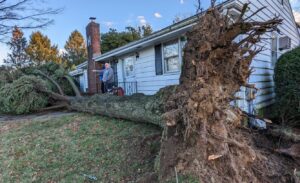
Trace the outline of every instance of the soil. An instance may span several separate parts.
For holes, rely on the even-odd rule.
[[[249,132],[245,132],[246,135],[251,135],[253,142],[253,148],[256,152],[261,154],[264,158],[259,161],[255,161],[252,167],[253,171],[260,182],[271,183],[281,183],[285,182],[294,183],[299,183],[300,178],[295,175],[300,169],[300,164],[297,163],[293,157],[277,152],[277,149],[282,148],[287,148],[295,144],[294,142],[281,139],[269,134],[268,131],[259,133],[260,132],[256,132],[253,131]]]
[[[150,183],[158,182],[158,177],[156,172],[155,174],[155,161],[157,156],[158,156],[160,148],[160,144],[161,134],[159,133],[160,134],[156,134],[143,138],[145,139],[141,139],[135,140],[130,143],[130,147],[127,148],[132,150],[126,155],[126,161],[121,168],[125,171],[130,166],[134,166],[132,162],[137,162],[137,160],[141,166],[142,164],[143,169],[138,169],[138,171],[133,175],[129,175],[126,177],[124,177],[124,182]]]
[[[255,161],[249,164],[249,169],[244,170],[245,178],[249,179],[249,176],[253,175],[253,182],[274,183],[300,183],[299,171],[300,169],[300,164],[292,157],[286,154],[278,153],[276,150],[280,148],[287,148],[296,143],[292,141],[287,141],[273,136],[267,131],[262,132],[248,129],[240,129],[240,135],[250,138],[248,144],[255,153],[256,157]],[[161,158],[161,163],[166,171],[172,167],[176,166],[178,171],[182,171],[186,173],[193,172],[205,172],[207,173],[205,178],[199,176],[200,182],[221,182],[232,182],[232,172],[226,168],[226,163],[227,157],[225,156],[215,160],[210,164],[200,165],[200,162],[193,162],[199,165],[206,170],[197,170],[197,165],[192,167],[196,169],[185,169],[187,166],[186,161],[182,161],[184,159],[182,156],[181,162],[178,163],[176,157],[176,153],[184,150],[177,147],[183,147],[179,138],[173,137],[168,139],[168,143],[163,143],[162,152],[170,152],[174,154],[162,155]],[[220,175],[215,175],[211,170],[212,164],[216,169],[216,165],[219,172],[224,172]],[[241,164],[244,164],[250,160],[245,159],[244,161],[240,161]],[[238,154],[232,154],[233,157],[238,157]],[[162,179],[166,179],[166,177],[161,177]],[[200,150],[199,153],[204,152]]]

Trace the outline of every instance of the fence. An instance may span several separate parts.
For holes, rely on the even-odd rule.
[[[124,95],[125,95],[129,96],[134,94],[137,93],[137,82],[116,82],[112,85],[115,87],[121,87],[124,91]],[[97,93],[101,93],[101,85],[99,82],[97,85]]]
[[[137,93],[137,82],[119,82],[114,85],[120,87],[124,90],[124,94],[127,95],[132,95],[136,93]]]

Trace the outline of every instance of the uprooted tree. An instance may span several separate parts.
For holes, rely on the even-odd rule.
[[[184,50],[183,66],[179,85],[167,87],[161,90],[155,96],[148,96],[137,94],[132,96],[120,97],[108,95],[96,95],[92,97],[82,97],[73,82],[76,97],[67,96],[62,92],[54,92],[44,87],[34,89],[39,92],[46,93],[52,100],[61,101],[59,107],[65,106],[73,110],[85,112],[158,125],[164,129],[162,139],[161,150],[159,156],[159,163],[158,173],[160,181],[165,181],[177,174],[191,174],[203,182],[269,182],[270,177],[283,182],[291,180],[293,170],[286,168],[282,164],[281,169],[268,170],[273,166],[263,154],[251,147],[251,139],[238,128],[242,118],[242,112],[229,104],[235,99],[235,93],[239,91],[241,86],[254,87],[247,84],[247,79],[251,73],[250,66],[252,60],[263,48],[255,46],[265,33],[277,30],[276,26],[282,22],[278,17],[265,22],[251,21],[253,16],[263,9],[261,9],[249,16],[245,17],[249,4],[245,4],[239,17],[233,21],[228,14],[222,14],[220,7],[213,6],[206,12],[199,16],[199,22],[187,35],[188,42]],[[37,73],[51,80],[57,88],[60,88],[59,84],[39,71]],[[243,34],[243,39],[237,42],[233,40]]]

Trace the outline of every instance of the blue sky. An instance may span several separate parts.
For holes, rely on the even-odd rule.
[[[154,30],[158,30],[166,26],[170,25],[176,16],[187,17],[195,13],[196,10],[195,5],[196,0],[48,0],[46,4],[48,7],[57,8],[63,7],[64,11],[60,14],[53,16],[54,24],[41,31],[51,39],[52,43],[57,44],[61,50],[62,49],[71,32],[76,29],[80,31],[85,37],[85,28],[89,21],[89,17],[93,16],[97,18],[96,21],[100,23],[101,28],[101,32],[107,32],[111,28],[115,28],[120,31],[124,30],[127,25],[136,26],[141,25],[146,23],[151,25]],[[2,59],[6,57],[8,49],[5,45],[0,43],[0,64]],[[27,38],[28,38],[32,31],[32,30],[24,32]],[[203,6],[209,6],[204,1]]]
[[[71,32],[76,29],[80,31],[85,37],[85,27],[88,23],[91,16],[97,17],[97,22],[99,22],[101,26],[101,32],[107,32],[111,28],[115,28],[121,32],[127,25],[136,26],[147,23],[151,25],[155,31],[172,24],[172,23],[176,16],[183,17],[187,17],[195,13],[196,9],[195,5],[196,1],[194,0],[48,0],[45,5],[54,8],[59,8],[63,7],[64,11],[60,14],[53,16],[55,23],[46,28],[47,29],[40,30],[51,39],[52,43],[57,44],[61,50],[62,49]],[[2,59],[6,57],[8,49],[4,44],[0,43],[0,63],[1,65]],[[296,11],[300,12],[300,4],[300,0],[291,0],[292,5]],[[209,0],[203,0],[202,3],[204,8],[208,7]],[[25,32],[27,39],[32,31],[32,30]],[[300,13],[299,14],[299,20],[300,18]]]

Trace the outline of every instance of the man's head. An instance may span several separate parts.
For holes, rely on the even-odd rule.
[[[110,68],[110,64],[109,63],[105,63],[105,67],[106,69]]]

